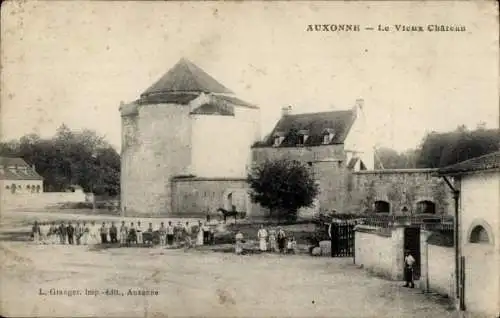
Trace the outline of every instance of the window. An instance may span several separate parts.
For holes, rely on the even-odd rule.
[[[306,130],[301,130],[298,132],[297,139],[297,145],[304,145],[306,142],[307,141],[309,132]]]
[[[284,137],[282,136],[275,136],[274,138],[274,142],[273,146],[276,147],[280,146],[284,139]]]
[[[390,211],[390,203],[385,201],[375,201],[374,204],[374,212],[377,213],[389,213]]]
[[[9,189],[10,189],[9,185],[8,185],[4,188]]]
[[[30,189],[30,185],[27,185],[26,188],[29,189]]]
[[[486,244],[490,242],[488,234],[486,230],[483,226],[477,225],[472,231],[469,240],[470,243],[473,243]]]
[[[36,192],[40,192],[41,188],[40,185],[37,185],[36,188]]]
[[[417,203],[416,209],[416,213],[419,214],[434,214],[436,213],[436,209],[435,204],[431,201],[425,200]]]

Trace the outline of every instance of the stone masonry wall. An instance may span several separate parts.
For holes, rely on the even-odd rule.
[[[121,205],[126,215],[146,214],[151,215],[168,215],[171,211],[170,179],[174,176],[187,173],[191,162],[191,131],[189,115],[189,108],[181,105],[171,104],[139,105],[138,115],[122,117],[122,135],[124,148],[122,149],[121,194],[122,201]]]
[[[172,210],[174,214],[179,215],[202,216],[206,215],[207,211],[214,214],[218,208],[230,209],[230,205],[235,205],[238,211],[244,211],[250,213],[248,193],[248,186],[245,179],[230,179],[188,178],[174,179],[171,184],[172,190]],[[227,199],[231,193],[231,200]]]
[[[426,200],[433,202],[436,208],[436,215],[453,215],[453,197],[444,180],[434,175],[435,170],[429,169],[396,169],[392,170],[378,170],[353,172],[347,179],[347,203],[345,209],[346,212],[362,212],[366,210],[373,210],[374,202],[379,200],[388,202],[390,205],[390,212],[396,214],[402,213],[403,207],[406,207],[408,214],[415,213],[417,202]]]

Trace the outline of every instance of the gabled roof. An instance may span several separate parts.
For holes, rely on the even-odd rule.
[[[343,110],[341,111],[335,111],[310,113],[291,115],[284,115],[278,122],[270,135],[263,141],[257,144],[253,147],[272,147],[274,143],[274,136],[278,133],[284,133],[285,138],[279,147],[297,147],[297,142],[299,131],[307,131],[308,137],[304,146],[316,146],[323,145],[323,137],[326,131],[333,130],[334,136],[329,144],[343,144],[356,118],[355,110]]]
[[[185,58],[183,58],[178,62],[164,75],[141,95],[145,95],[170,92],[206,92],[226,94],[232,94],[232,92],[200,68]]]
[[[234,107],[229,105],[224,105],[220,103],[208,102],[210,103],[205,103],[193,110],[190,114],[201,115],[217,115],[230,116],[234,116]]]
[[[3,167],[0,170],[0,180],[43,180],[43,178],[30,166],[21,158],[0,157],[0,165]],[[17,166],[17,169],[8,167],[14,167]]]
[[[500,151],[492,153],[460,162],[456,164],[439,169],[437,173],[444,175],[459,175],[471,172],[482,171],[496,170],[500,170]]]

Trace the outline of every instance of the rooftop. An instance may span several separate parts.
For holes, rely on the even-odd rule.
[[[458,175],[467,173],[472,172],[487,171],[494,170],[500,170],[500,150],[495,152],[491,153],[464,161],[439,169],[439,174],[446,175]]]

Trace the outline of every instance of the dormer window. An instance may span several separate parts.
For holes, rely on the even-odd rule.
[[[306,142],[309,136],[309,132],[306,130],[301,130],[298,132],[297,141],[297,145],[304,145]]]
[[[280,132],[278,132],[274,134],[274,139],[273,146],[276,147],[280,146],[282,142],[283,142],[285,138],[284,133]]]
[[[326,145],[331,143],[335,135],[334,130],[329,128],[328,128],[323,131],[323,144]]]

